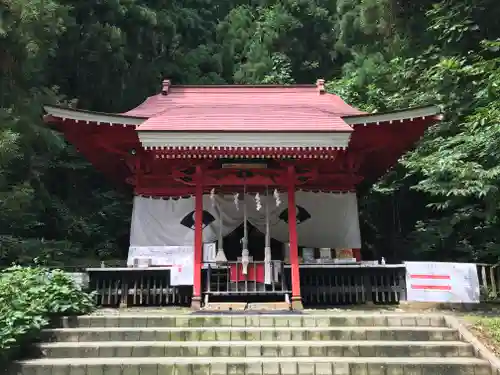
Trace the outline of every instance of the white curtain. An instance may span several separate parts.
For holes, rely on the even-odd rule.
[[[134,198],[130,237],[130,246],[181,246],[194,244],[194,217],[195,201],[194,197],[182,199],[170,199],[166,200],[147,198],[136,196]],[[203,242],[208,243],[217,241],[222,218],[222,236],[226,236],[238,227],[243,222],[231,196],[216,197],[217,204],[213,205],[209,195],[204,195],[203,200],[203,217],[204,221]]]
[[[355,193],[338,194],[305,192],[298,191],[295,195],[298,240],[299,246],[318,248],[324,247],[329,248],[361,248],[361,244],[357,200]],[[272,238],[282,242],[289,242],[288,215],[288,199],[286,194],[281,194],[281,205],[276,207],[275,200],[272,196],[268,198],[270,202],[270,232]],[[265,233],[265,208],[257,212],[255,203],[249,202],[253,198],[247,196],[248,212],[248,219],[250,223],[263,233]]]
[[[359,225],[357,201],[355,193],[338,194],[303,192],[297,191],[296,196],[298,241],[300,246],[313,247],[346,248],[361,248]],[[183,199],[172,199],[166,200],[135,197],[132,217],[130,246],[178,246],[194,244],[194,215],[195,201],[194,197]],[[243,202],[240,202],[240,210],[235,207],[233,195],[215,197],[217,203],[214,207],[209,196],[205,194],[203,198],[204,220],[203,240],[206,244],[217,240],[222,217],[222,235],[226,236],[243,223]],[[265,204],[270,204],[269,214],[271,237],[282,242],[288,242],[289,238],[287,209],[288,205],[286,194],[281,194],[281,204],[278,208],[271,194],[268,198],[261,194],[262,208],[257,212],[254,195],[246,195],[245,200],[247,205],[248,221],[264,234],[266,231]]]

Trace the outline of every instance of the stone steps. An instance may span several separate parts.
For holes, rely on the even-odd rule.
[[[359,326],[396,327],[400,326],[415,327],[447,327],[443,315],[419,315],[401,316],[401,314],[373,314],[369,313],[342,315],[260,315],[191,315],[163,316],[159,313],[138,315],[128,314],[123,314],[107,316],[86,316],[75,318],[65,318],[54,322],[53,328],[106,328],[123,327],[149,328],[166,327],[230,327],[336,327]]]
[[[486,362],[475,358],[437,358],[433,357],[407,358],[386,358],[370,357],[362,358],[350,357],[330,358],[326,357],[288,358],[262,358],[204,357],[158,358],[145,357],[132,358],[115,357],[109,358],[76,359],[72,358],[58,359],[47,359],[24,361],[20,375],[35,374],[65,375],[69,374],[110,375],[242,375],[418,375],[491,375],[491,368]]]
[[[447,326],[447,321],[443,316],[431,315],[348,313],[332,315],[326,314],[280,315],[198,315],[124,314],[82,317],[55,322],[52,328],[44,332],[46,341],[38,345],[39,358],[19,361],[9,375],[279,375],[500,375],[493,371],[490,362],[476,356],[476,349],[469,343],[463,341],[458,330]]]
[[[124,327],[110,328],[70,328],[50,329],[45,332],[45,338],[60,341],[84,342],[89,341],[225,341],[233,340],[242,341],[277,341],[354,340],[390,340],[413,341],[456,341],[460,338],[455,330],[443,327],[347,327],[212,327],[176,327],[140,328],[134,327],[128,328]]]
[[[241,341],[171,342],[167,341],[107,342],[65,342],[45,343],[38,346],[44,357],[51,358],[144,357],[309,357],[452,357],[474,357],[473,345],[464,342],[420,341],[354,341],[304,341],[300,342],[290,341]]]

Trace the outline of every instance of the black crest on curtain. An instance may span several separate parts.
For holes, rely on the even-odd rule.
[[[193,211],[189,213],[180,221],[180,224],[184,226],[193,230],[195,229],[195,211]],[[213,215],[207,211],[203,210],[205,211],[202,211],[202,228],[204,228],[211,224],[211,223],[215,221],[215,219]]]
[[[303,223],[305,221],[311,218],[311,216],[309,212],[304,208],[298,205],[296,207],[296,218],[297,224]],[[279,216],[279,218],[287,223],[288,223],[288,209],[287,207]]]

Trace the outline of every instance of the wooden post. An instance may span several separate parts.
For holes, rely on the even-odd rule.
[[[191,307],[193,309],[199,310],[201,307],[201,277],[202,263],[203,241],[203,197],[202,174],[201,166],[197,165],[196,170],[195,179],[196,183],[195,194],[195,227],[194,250],[194,268],[193,289],[193,293]]]
[[[295,170],[293,166],[288,166],[288,214],[289,236],[290,249],[289,250],[290,255],[291,271],[292,293],[292,309],[297,310],[303,309],[303,306],[301,298],[299,265],[298,252],[297,221],[296,215],[295,194]]]

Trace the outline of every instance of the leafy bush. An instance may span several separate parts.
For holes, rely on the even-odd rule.
[[[50,323],[51,318],[66,315],[79,315],[91,312],[94,308],[93,297],[79,288],[67,274],[59,270],[49,270],[37,267],[26,267],[14,266],[0,273],[0,366],[17,357],[21,350],[39,338],[42,329]]]

